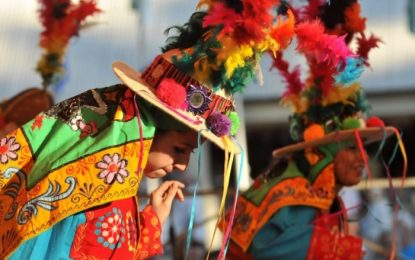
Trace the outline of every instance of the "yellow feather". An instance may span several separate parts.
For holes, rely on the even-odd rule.
[[[308,108],[308,100],[300,97],[299,95],[295,95],[291,94],[292,95],[289,95],[282,97],[281,102],[281,104],[288,107],[289,106],[291,106],[295,114],[296,113],[301,113],[305,112]]]
[[[322,100],[322,105],[325,106],[331,104],[341,102],[345,104],[350,103],[351,103],[349,99],[351,98],[355,99],[358,92],[360,88],[360,84],[356,82],[349,86],[348,87],[336,86],[327,94],[329,95],[324,96]]]
[[[203,82],[206,85],[210,85],[210,75],[212,68],[212,67],[209,63],[209,62],[206,55],[196,61],[194,64],[194,72],[195,70],[194,76],[199,82]]]
[[[265,52],[265,51],[269,50],[273,53],[274,57],[276,57],[276,53],[280,47],[279,43],[268,34],[267,34],[265,38],[262,42],[255,44],[255,49],[257,49],[261,52]]]
[[[238,48],[235,48],[233,53],[226,59],[225,64],[226,74],[227,78],[228,78],[232,77],[234,70],[237,68],[245,66],[245,58],[253,56],[254,53],[250,45],[243,45]]]

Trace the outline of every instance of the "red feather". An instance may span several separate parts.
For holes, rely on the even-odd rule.
[[[262,29],[262,25],[258,24],[256,20],[252,19],[245,19],[242,24],[235,29],[234,34],[234,38],[237,43],[242,44],[251,44],[253,40],[253,42],[260,42],[264,39],[265,35],[265,33]]]
[[[272,29],[271,33],[270,33],[272,38],[276,40],[280,45],[280,49],[286,49],[291,42],[294,34],[295,34],[294,30],[295,24],[295,17],[291,10],[291,9],[287,11],[288,18],[287,16],[285,20]],[[283,19],[279,18],[281,22],[281,20]]]
[[[365,30],[366,24],[366,18],[361,17],[360,14],[361,13],[360,9],[360,5],[358,2],[354,2],[356,3],[352,3],[348,8],[347,7],[344,14],[346,23],[345,25],[347,30],[353,32],[362,32]]]
[[[331,68],[323,64],[313,63],[309,65],[310,70],[309,77],[307,80],[307,85],[312,86],[319,89],[320,90],[321,96],[326,96],[334,86],[335,81],[333,77],[333,76],[336,72],[335,68]]]
[[[300,78],[300,74],[301,74],[299,65],[298,67],[297,65],[290,73],[289,69],[289,65],[287,61],[283,59],[283,57],[282,52],[278,52],[275,58],[273,58],[273,63],[271,69],[276,68],[284,79],[284,83],[286,83],[286,90],[283,94],[284,98],[290,95],[299,95],[301,92],[303,88],[303,84]]]
[[[325,2],[325,0],[309,0],[308,3],[308,5],[304,6],[301,10],[301,18],[298,20],[301,21],[312,20],[319,17],[321,15],[320,12],[320,8]]]
[[[244,8],[242,13],[244,19],[251,19],[257,22],[260,26],[270,27],[273,20],[273,17],[269,11],[272,6],[278,4],[275,2],[279,2],[280,1],[270,0],[247,0],[243,1]]]
[[[304,22],[297,25],[296,30],[298,45],[297,49],[300,53],[304,53],[309,62],[324,63],[328,66],[336,68],[339,65],[344,65],[347,57],[354,55],[344,41],[344,36],[327,35],[324,31],[324,27],[318,19],[311,22]]]
[[[368,56],[370,51],[372,48],[376,48],[378,47],[378,43],[382,42],[380,38],[377,37],[372,34],[369,38],[366,38],[365,34],[363,33],[361,33],[359,38],[357,38],[358,48],[357,53],[360,57],[364,58],[365,62],[366,65],[369,66],[368,60]]]
[[[236,28],[236,23],[240,23],[242,20],[241,16],[235,12],[235,10],[227,7],[224,3],[216,3],[213,7],[211,12],[205,17],[203,23],[203,27],[222,25],[223,25],[223,28],[220,33],[221,35],[224,34],[233,33],[235,26]]]

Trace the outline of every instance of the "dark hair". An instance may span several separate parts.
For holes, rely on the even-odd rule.
[[[304,176],[308,177],[308,176],[310,172],[311,166],[306,157],[305,158],[305,153],[304,149],[293,154],[292,158],[296,163],[298,169],[302,172]]]
[[[203,28],[202,24],[204,17],[208,14],[205,12],[194,12],[188,22],[181,26],[173,26],[166,29],[164,33],[168,35],[173,28],[178,32],[177,35],[169,36],[166,41],[166,45],[162,48],[162,52],[166,52],[173,49],[185,49],[196,45],[197,41],[203,38],[203,34],[207,32],[209,28]]]
[[[273,158],[268,165],[266,169],[263,174],[265,175],[266,179],[272,179],[276,177],[281,176],[286,169],[288,165],[288,160],[285,158],[279,158],[277,159]]]
[[[146,121],[150,121],[156,128],[156,130],[166,130],[185,131],[193,130],[187,126],[171,116],[157,107],[148,102],[144,99],[138,96],[136,101],[138,105],[142,119],[142,120]]]
[[[166,41],[166,45],[162,48],[162,52],[166,52],[172,49],[184,49],[196,46],[199,40],[203,39],[203,35],[211,29],[211,27],[203,27],[203,21],[208,12],[202,11],[194,12],[189,19],[189,21],[182,26],[176,25],[177,26],[172,26],[165,30],[164,34],[168,35],[172,29],[176,30],[177,34],[173,36],[169,36]],[[224,0],[224,3],[230,8],[234,9],[237,13],[241,13],[243,10],[243,4],[241,0]]]

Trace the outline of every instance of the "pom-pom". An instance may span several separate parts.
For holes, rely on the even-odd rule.
[[[306,142],[311,141],[316,139],[321,138],[325,136],[325,132],[323,127],[321,125],[317,124],[312,124],[305,130],[303,135],[304,139]]]
[[[360,128],[362,127],[360,122],[358,118],[357,118],[347,117],[349,118],[345,118],[342,123],[342,129],[346,130],[347,129],[355,129]]]
[[[369,118],[366,123],[367,125],[367,127],[385,127],[385,123],[379,118],[375,116],[373,116]]]
[[[230,133],[231,135],[235,135],[238,132],[240,124],[240,119],[237,113],[233,111],[231,112],[230,112],[228,116],[231,122],[231,128]]]
[[[214,112],[207,118],[206,123],[208,128],[216,135],[220,137],[229,134],[231,128],[231,124],[232,124],[230,120],[227,116],[222,114],[218,112]]]
[[[156,90],[156,96],[165,103],[174,108],[179,109],[183,109],[185,106],[186,96],[187,94],[185,89],[182,85],[178,84],[175,80],[167,78],[162,80]]]

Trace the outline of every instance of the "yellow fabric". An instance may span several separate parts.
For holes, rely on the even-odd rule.
[[[13,135],[21,146],[17,160],[10,160],[5,164],[0,164],[0,183],[1,187],[0,194],[0,234],[1,238],[0,249],[0,260],[9,254],[21,243],[41,233],[66,217],[89,208],[120,199],[136,196],[139,185],[139,176],[135,173],[138,162],[137,153],[140,149],[140,140],[115,147],[110,147],[63,166],[51,172],[30,189],[26,189],[26,181],[33,165],[33,155],[22,131],[18,129]],[[98,162],[102,161],[104,156],[119,154],[121,159],[128,159],[125,168],[129,173],[122,184],[116,181],[110,185],[105,184],[102,178],[97,177],[102,170],[96,166]],[[145,165],[152,140],[143,140],[144,148],[143,162]]]

